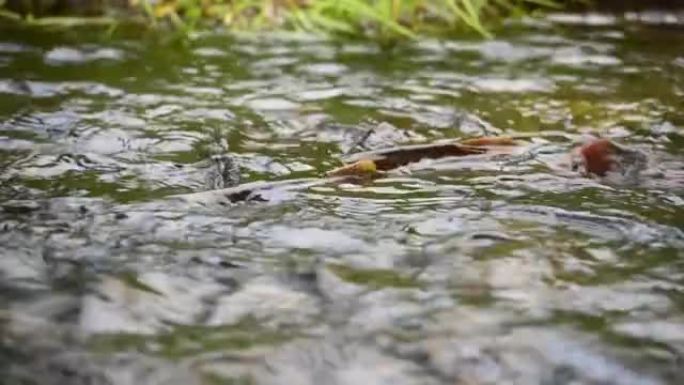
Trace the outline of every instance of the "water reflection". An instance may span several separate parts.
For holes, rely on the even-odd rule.
[[[0,276],[1,372],[10,383],[240,383],[293,383],[520,384],[676,384],[682,382],[682,307],[684,170],[680,103],[684,77],[678,45],[684,44],[681,33],[602,15],[557,15],[534,23],[524,22],[498,41],[422,41],[387,52],[358,42],[341,44],[305,36],[247,36],[199,35],[186,49],[138,40],[97,41],[92,36],[5,35],[0,44]],[[527,135],[530,143],[521,154],[422,161],[364,183],[313,183],[347,152],[418,142],[503,133]],[[582,177],[562,164],[569,149],[590,132],[605,134],[648,155],[650,169],[629,185]],[[267,190],[258,200],[234,203],[209,188],[239,179],[241,183],[277,180],[292,188]],[[217,157],[229,157],[235,170],[220,180],[208,178]]]

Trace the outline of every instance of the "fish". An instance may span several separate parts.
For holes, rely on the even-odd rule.
[[[600,177],[606,177],[612,174],[618,174],[627,177],[636,177],[647,167],[647,156],[642,152],[638,150],[626,147],[606,138],[592,138],[583,144],[573,149],[571,153],[571,169],[587,176],[594,175]]]

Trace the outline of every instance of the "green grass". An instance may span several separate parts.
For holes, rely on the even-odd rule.
[[[0,21],[17,21],[29,24],[68,27],[86,24],[108,24],[114,28],[123,21],[136,21],[154,28],[171,27],[182,33],[218,24],[235,31],[254,31],[281,30],[304,31],[330,35],[363,38],[384,42],[412,39],[422,35],[441,36],[459,32],[474,32],[484,37],[491,37],[491,27],[509,17],[528,15],[541,10],[556,9],[567,3],[556,0],[128,0],[131,9],[115,9],[105,13],[116,17],[94,17],[78,16],[36,17],[25,10],[19,15],[2,6],[4,0],[0,0]],[[52,0],[35,0],[36,4],[48,3]],[[71,12],[79,13],[77,8]]]
[[[132,0],[133,5],[140,8],[147,16],[152,24],[169,23],[179,28],[191,30],[201,23],[208,21],[218,22],[231,29],[240,31],[255,30],[284,29],[385,40],[411,39],[424,34],[432,35],[469,30],[486,37],[491,36],[488,26],[507,17],[529,14],[532,10],[558,8],[560,4],[555,0],[265,0],[171,0],[156,2],[149,0]]]

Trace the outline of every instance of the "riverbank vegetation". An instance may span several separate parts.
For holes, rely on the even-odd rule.
[[[533,14],[540,11],[561,8],[563,3],[557,0],[155,0],[4,0],[5,16],[12,15],[17,20],[36,21],[36,17],[70,14],[69,21],[73,23],[73,15],[90,18],[94,15],[117,15],[110,20],[135,20],[152,27],[170,26],[185,31],[191,31],[203,26],[221,25],[234,31],[293,30],[385,40],[389,39],[414,38],[420,35],[443,35],[455,32],[471,31],[486,37],[491,36],[490,28],[506,18]]]
[[[363,36],[380,39],[394,37],[412,38],[420,34],[438,34],[458,30],[472,30],[484,36],[491,36],[486,24],[499,21],[506,17],[524,15],[539,9],[559,8],[560,4],[553,0],[342,0],[235,0],[231,1],[213,0],[191,0],[158,2],[154,5],[148,0],[134,0],[134,4],[142,7],[151,20],[165,19],[179,26],[194,26],[204,20],[215,20],[234,30],[260,30],[280,28],[356,36]]]

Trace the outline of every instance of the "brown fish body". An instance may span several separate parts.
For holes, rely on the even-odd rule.
[[[485,153],[486,149],[480,147],[463,145],[456,143],[444,143],[440,144],[428,144],[412,145],[354,154],[344,159],[345,163],[350,163],[365,159],[373,160],[378,171],[386,171],[425,159],[437,159],[450,156],[476,155]]]
[[[511,148],[520,144],[511,137],[481,137],[463,140],[459,142],[450,141],[446,142],[403,146],[358,153],[348,156],[342,159],[346,165],[326,173],[328,176],[351,175],[364,175],[380,173],[391,170],[426,159],[436,159],[455,156],[479,155],[487,153],[512,153]]]

